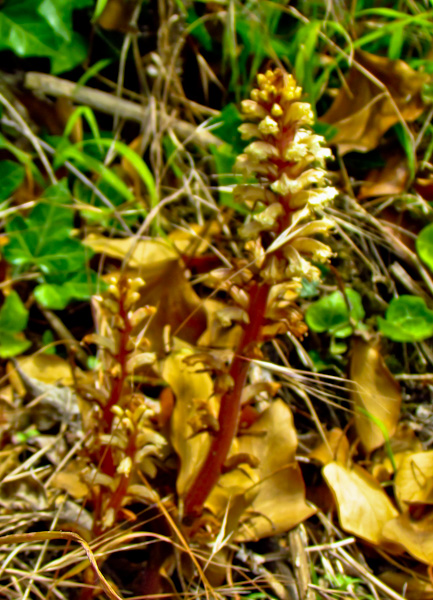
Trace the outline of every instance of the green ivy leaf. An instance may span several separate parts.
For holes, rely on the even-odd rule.
[[[433,223],[429,224],[421,231],[416,240],[416,247],[418,254],[421,259],[430,269],[433,273]]]
[[[21,332],[26,328],[28,320],[28,310],[26,309],[19,296],[15,291],[12,291],[6,298],[0,310],[0,331],[2,334],[6,332],[13,333],[17,333]]]
[[[88,300],[92,295],[101,290],[101,282],[97,281],[96,273],[90,273],[90,277],[87,273],[83,272],[78,274],[68,281],[60,285],[48,283],[39,285],[35,288],[34,294],[36,299],[41,306],[54,310],[64,310],[72,300]]]
[[[415,296],[403,295],[398,298],[392,300],[385,314],[385,319],[379,317],[378,320],[379,329],[383,335],[396,342],[414,342],[421,341],[433,336],[433,311],[427,308],[424,299]]]
[[[21,267],[36,267],[45,274],[53,276],[78,271],[84,268],[86,259],[89,255],[88,250],[80,241],[70,237],[73,224],[73,209],[63,205],[70,203],[70,196],[65,184],[62,182],[49,188],[41,198],[27,219],[17,215],[5,226],[9,241],[3,249],[5,259],[12,264]]]
[[[22,57],[39,56],[51,59],[53,71],[57,73],[70,69],[82,62],[84,55],[83,48],[87,47],[82,37],[72,31],[72,12],[77,9],[93,5],[93,0],[6,0],[0,11],[0,50],[7,49]]]
[[[348,337],[353,331],[350,321],[360,322],[365,315],[360,294],[350,288],[345,288],[346,296],[351,308],[350,312],[342,293],[337,291],[316,301],[309,306],[306,312],[306,322],[310,329],[319,333],[327,332],[338,338]]]
[[[6,200],[19,186],[24,181],[25,175],[25,168],[21,165],[15,162],[8,160],[0,161],[0,179],[1,183],[0,190],[0,201]]]
[[[20,354],[26,350],[31,346],[31,342],[25,339],[21,332],[26,328],[28,320],[28,311],[22,302],[18,294],[13,290],[6,298],[0,310],[0,358],[8,358]]]
[[[93,0],[42,0],[37,9],[37,13],[42,16],[47,23],[51,26],[54,31],[66,41],[71,41],[72,37],[72,14],[74,9],[86,8],[93,5]]]
[[[8,358],[19,355],[26,351],[31,345],[31,342],[23,337],[22,338],[22,334],[15,334],[17,335],[2,332],[1,336],[0,347],[0,358]]]

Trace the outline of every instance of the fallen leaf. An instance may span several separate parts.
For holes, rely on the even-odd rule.
[[[107,0],[103,10],[97,20],[98,25],[106,30],[110,30],[124,32],[128,31],[129,24],[134,10],[138,1],[134,0]]]
[[[217,402],[213,392],[213,384],[209,373],[199,372],[204,368],[200,362],[193,365],[188,364],[183,360],[193,353],[187,349],[170,354],[165,360],[162,369],[162,375],[164,379],[170,386],[175,396],[175,405],[172,413],[170,425],[170,440],[181,462],[176,484],[177,491],[180,496],[188,489],[201,467],[205,459],[210,446],[210,434],[206,431],[197,433],[191,423],[201,412],[202,415],[209,413],[215,417],[217,413]]]
[[[407,512],[387,522],[382,531],[384,539],[403,548],[414,557],[423,562],[429,564],[433,564],[433,518],[431,514],[421,520],[417,521],[412,520]]]
[[[66,387],[73,385],[74,381],[72,374],[70,363],[56,355],[49,355],[40,353],[18,359],[18,363],[20,368],[27,376],[47,384],[60,384]]]
[[[404,594],[404,598],[408,600],[433,600],[433,584],[423,577],[417,577],[415,573],[412,577],[407,573],[405,573],[394,571],[385,571],[378,576],[380,580],[401,595]]]
[[[89,488],[81,479],[79,472],[74,471],[71,466],[67,470],[56,473],[50,483],[51,487],[57,488],[68,492],[73,498],[78,499],[87,497],[89,493]]]
[[[433,504],[433,451],[406,454],[399,466],[394,480],[394,484],[396,497],[400,504],[407,503],[414,503]]]
[[[421,91],[429,76],[423,73],[418,73],[402,60],[393,60],[359,50],[356,54],[357,61],[385,86],[397,106],[401,116],[397,112],[388,95],[373,81],[355,67],[350,69],[345,82],[327,113],[321,118],[322,122],[336,126],[339,130],[331,142],[337,145],[341,156],[351,151],[366,152],[377,147],[384,133],[403,118],[407,122],[413,121],[421,115],[425,108],[421,95]]]
[[[374,544],[380,544],[382,537],[382,529],[386,523],[397,516],[398,512],[385,492],[373,477],[365,470],[356,464],[350,468],[333,461],[323,468],[323,475],[335,497],[341,526],[344,530]]]
[[[164,334],[168,325],[171,334],[194,345],[206,328],[206,314],[202,303],[185,274],[186,270],[175,248],[167,242],[160,240],[139,240],[135,238],[121,239],[109,239],[102,236],[90,235],[85,239],[85,244],[92,248],[95,252],[107,255],[113,258],[126,261],[129,267],[134,269],[133,276],[142,278],[145,282],[145,286],[140,289],[140,297],[135,306],[139,308],[146,305],[155,307],[156,311],[146,326],[146,337],[151,343],[151,350],[155,352],[162,352],[165,348]],[[137,328],[137,334],[142,327],[141,323]]]
[[[148,267],[152,264],[156,273],[168,260],[175,260],[180,257],[173,246],[162,240],[138,240],[134,237],[128,238],[109,238],[95,234],[91,234],[82,242],[96,253],[103,254],[123,261],[126,257],[128,266],[132,268],[139,268],[144,265]]]
[[[385,439],[383,433],[374,421],[375,419],[381,423],[391,437],[395,431],[400,414],[401,396],[400,387],[387,368],[377,347],[359,338],[354,338],[352,345],[352,351],[350,367],[350,376],[355,385],[350,395],[355,408],[355,425],[359,436],[365,448],[369,452],[383,445]]]
[[[344,432],[340,428],[335,428],[326,433],[327,444],[323,441],[310,453],[309,458],[314,459],[320,462],[324,465],[332,461],[336,461],[342,464],[346,464],[349,457],[349,442]]]
[[[405,191],[410,177],[410,172],[407,159],[404,154],[394,150],[386,162],[385,167],[371,170],[368,174],[363,183],[358,194],[358,199],[360,200],[372,197],[395,194],[399,194]]]
[[[261,416],[232,446],[231,455],[242,454],[257,457],[260,461],[257,469],[245,464],[237,470],[222,476],[219,481],[217,494],[222,494],[221,490],[232,491],[236,477],[240,489],[246,486],[245,499],[250,501],[248,508],[240,518],[241,525],[234,535],[234,541],[244,541],[255,540],[287,531],[311,516],[316,511],[305,501],[305,487],[299,466],[295,459],[295,453],[297,446],[297,438],[290,409],[282,400],[275,400]],[[212,507],[214,491],[206,503],[206,507]]]

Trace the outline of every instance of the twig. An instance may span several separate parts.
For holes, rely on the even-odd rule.
[[[142,123],[150,118],[148,107],[144,107],[131,101],[119,98],[112,94],[84,86],[78,87],[76,83],[47,74],[35,72],[29,72],[25,74],[24,86],[30,90],[57,97],[67,97],[81,104],[86,105],[106,114],[121,116],[125,119]],[[160,110],[159,115],[165,127],[171,127],[182,139],[189,138],[206,146],[212,144],[218,146],[222,144],[221,140],[210,132],[185,121],[171,117]]]

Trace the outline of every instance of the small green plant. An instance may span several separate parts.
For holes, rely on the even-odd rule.
[[[433,273],[433,222],[422,229],[416,240],[416,247],[418,254],[421,259],[429,268]]]
[[[380,317],[378,319],[379,329],[383,335],[396,342],[419,342],[433,336],[433,311],[427,308],[425,301],[419,297],[407,295],[403,295],[392,300],[385,314],[385,319]]]
[[[310,329],[318,333],[328,333],[331,337],[330,351],[334,354],[339,354],[345,351],[347,347],[345,343],[337,343],[335,339],[341,339],[349,337],[354,332],[354,328],[363,328],[362,320],[366,317],[360,294],[354,290],[347,287],[344,294],[340,291],[336,291],[312,303],[308,308],[305,316],[306,322]]]
[[[38,200],[37,204],[26,218],[16,214],[6,225],[8,242],[3,249],[4,258],[13,266],[15,275],[32,270],[36,275],[39,283],[33,293],[38,301],[44,308],[63,309],[74,299],[89,299],[97,290],[97,275],[87,269],[87,263],[92,253],[82,242],[72,236],[74,213],[70,194],[65,181],[48,188]]]

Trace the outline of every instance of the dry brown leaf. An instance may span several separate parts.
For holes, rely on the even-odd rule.
[[[134,10],[137,4],[137,0],[108,0],[97,22],[99,26],[105,29],[119,31],[123,32],[127,31]]]
[[[19,367],[27,376],[44,383],[49,384],[61,384],[64,386],[71,386],[74,382],[70,364],[59,356],[40,353],[18,359]]]
[[[180,260],[177,252],[169,243],[162,240],[138,240],[134,238],[122,239],[109,239],[102,236],[90,235],[86,240],[86,244],[95,251],[121,260],[128,256],[127,265],[134,269],[134,276],[140,276],[145,282],[145,286],[140,289],[140,300],[136,303],[136,308],[147,305],[156,307],[156,312],[146,326],[146,337],[151,343],[151,350],[157,352],[165,350],[164,337],[165,327],[169,327],[170,333],[175,335],[191,344],[195,344],[206,328],[206,316],[201,300],[195,292],[185,275],[185,268]],[[137,333],[142,328],[141,323],[137,328]]]
[[[386,163],[385,167],[371,170],[368,174],[359,191],[358,199],[364,199],[372,197],[402,193],[405,190],[410,178],[410,172],[407,159],[403,153],[394,151],[390,156]]]
[[[373,81],[355,67],[351,68],[346,79],[346,83],[341,88],[331,107],[321,119],[322,122],[337,126],[339,131],[331,141],[337,144],[341,155],[351,151],[367,152],[377,147],[384,133],[403,118],[407,122],[413,121],[423,113],[425,107],[421,97],[421,89],[430,76],[416,72],[404,61],[390,59],[361,51],[356,54],[357,61],[387,88],[399,110],[401,118],[397,113],[388,95]]]
[[[416,576],[416,572],[412,577],[406,573],[394,571],[385,571],[379,575],[380,580],[398,593],[403,595],[408,600],[433,600],[433,587],[432,583],[423,578]]]
[[[314,459],[320,462],[324,465],[335,460],[336,461],[342,464],[346,464],[349,458],[349,442],[346,436],[342,430],[338,428],[335,428],[326,433],[326,437],[327,443],[322,442],[310,453],[309,458]]]
[[[331,462],[323,468],[323,474],[335,498],[341,526],[344,530],[375,544],[380,544],[382,537],[382,529],[387,522],[397,517],[398,513],[391,501],[384,491],[368,472],[356,465],[351,468],[344,466],[336,462]]]
[[[222,302],[209,298],[204,301],[203,304],[207,319],[207,326],[205,330],[198,341],[198,345],[204,347],[221,348],[225,349],[227,348],[236,349],[240,341],[243,331],[242,325],[234,323],[229,326],[225,326],[219,317],[218,314],[228,306]]]
[[[51,481],[51,486],[68,492],[73,498],[78,499],[87,497],[89,493],[89,488],[82,480],[78,472],[75,471],[70,467],[66,470],[55,474]]]
[[[240,489],[248,487],[245,493],[245,500],[250,502],[249,509],[241,516],[241,526],[234,536],[235,541],[254,540],[288,531],[296,525],[310,517],[316,511],[305,501],[305,487],[300,469],[295,459],[295,453],[297,445],[297,438],[290,409],[282,400],[276,400],[247,431],[247,432],[236,440],[232,447],[231,455],[242,454],[258,458],[260,462],[256,469],[245,464],[235,471],[224,475],[220,479],[218,489],[212,493],[206,505],[211,507],[215,499],[214,492],[219,495],[225,489],[229,498],[232,494],[236,481]]]
[[[360,411],[366,411],[381,422],[391,437],[395,431],[400,414],[401,396],[400,387],[387,368],[377,347],[359,338],[353,338],[352,351],[350,367],[350,376],[355,385],[351,395],[355,410],[355,423],[358,434],[367,451],[371,451],[383,445],[385,439],[380,429],[369,416]]]
[[[433,451],[405,454],[398,468],[394,481],[396,497],[399,503],[416,503],[433,504]]]
[[[178,494],[182,495],[190,486],[205,459],[210,446],[210,434],[206,432],[197,433],[191,422],[199,415],[212,414],[215,418],[217,414],[217,402],[213,394],[213,385],[212,380],[208,373],[200,372],[203,366],[200,362],[190,366],[183,360],[192,354],[192,351],[184,350],[173,353],[165,359],[162,369],[162,375],[164,379],[170,386],[175,396],[175,404],[171,418],[170,437],[172,444],[180,459],[180,467],[176,484]]]
[[[156,272],[168,261],[178,260],[178,254],[172,245],[162,240],[138,240],[134,237],[128,238],[109,238],[95,234],[90,234],[84,241],[85,245],[91,248],[94,252],[109,256],[116,259],[123,260],[128,256],[127,265],[132,268],[139,268],[144,265],[149,268],[152,264]]]
[[[409,513],[405,513],[387,522],[382,531],[384,539],[403,548],[414,557],[423,562],[429,564],[433,564],[433,518],[432,513],[422,520],[416,521],[410,519]]]

